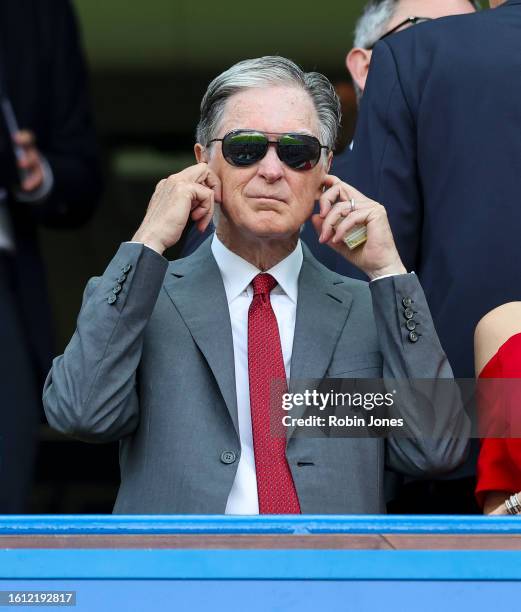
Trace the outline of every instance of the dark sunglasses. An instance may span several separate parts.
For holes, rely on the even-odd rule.
[[[384,39],[390,35],[396,32],[405,26],[410,25],[414,25],[432,20],[432,18],[422,17],[410,16],[382,36],[374,43],[368,47],[368,50],[372,50],[376,44],[378,42]]]
[[[260,161],[266,154],[270,145],[275,145],[279,159],[289,167],[296,170],[309,170],[316,166],[320,158],[322,148],[329,150],[329,147],[322,145],[316,137],[310,135],[295,133],[276,133],[272,132],[268,134],[278,136],[277,140],[269,140],[268,135],[263,132],[252,130],[235,130],[228,133],[222,138],[213,139],[209,142],[222,142],[222,153],[227,162],[234,166],[243,167],[250,166]]]

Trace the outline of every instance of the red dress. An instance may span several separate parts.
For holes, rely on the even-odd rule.
[[[521,492],[521,438],[488,438],[482,440],[477,467],[477,476],[476,497],[479,504],[483,506],[485,494],[492,491]],[[521,333],[510,337],[498,350],[482,370],[479,378],[504,378],[521,379]]]

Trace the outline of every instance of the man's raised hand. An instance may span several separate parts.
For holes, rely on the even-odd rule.
[[[148,206],[146,214],[132,241],[141,242],[161,254],[167,249],[178,242],[190,216],[202,233],[211,221],[213,215],[215,201],[221,202],[221,186],[219,177],[203,162],[187,168],[180,172],[160,181],[157,186]]]
[[[387,274],[401,274],[406,272],[395,245],[385,209],[382,205],[368,198],[350,185],[329,174],[324,183],[326,190],[320,198],[320,213],[312,216],[312,221],[319,236],[319,242],[327,244],[364,272],[371,280]],[[365,226],[367,231],[367,241],[353,250],[349,249],[343,240],[346,234],[352,231],[355,226]]]

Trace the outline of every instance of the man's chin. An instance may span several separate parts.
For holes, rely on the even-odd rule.
[[[300,225],[296,226],[279,214],[256,214],[254,219],[245,229],[251,234],[259,238],[270,239],[283,239],[298,233],[300,229]]]

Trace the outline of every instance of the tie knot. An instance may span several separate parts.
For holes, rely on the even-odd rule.
[[[254,278],[252,282],[254,293],[254,295],[269,295],[272,290],[277,284],[277,282],[274,277],[269,274],[265,273],[261,273]]]

